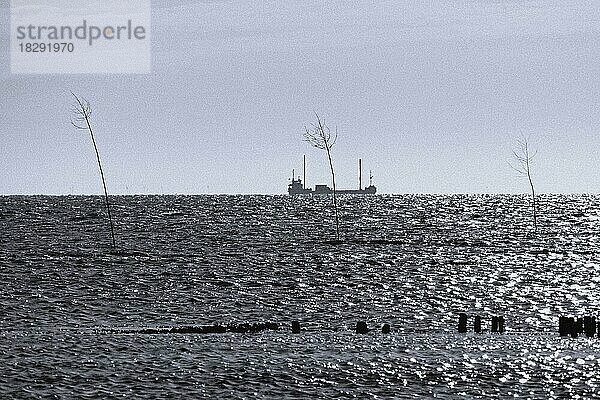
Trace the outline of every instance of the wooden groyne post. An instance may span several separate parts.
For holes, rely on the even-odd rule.
[[[466,333],[467,331],[467,323],[468,317],[467,319],[467,314],[463,313],[462,312],[459,316],[458,331],[460,333]]]
[[[584,332],[587,337],[593,337],[596,333],[596,318],[591,316],[585,316],[584,319]]]
[[[295,320],[296,321],[292,321],[291,327],[293,335],[294,334],[299,334],[301,331],[301,329],[299,321]]]
[[[365,321],[358,321],[356,327],[356,333],[361,334],[367,334],[369,331],[367,324]]]

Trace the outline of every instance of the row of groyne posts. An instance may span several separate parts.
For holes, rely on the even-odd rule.
[[[573,338],[577,338],[579,334],[585,334],[586,337],[594,337],[597,333],[600,337],[600,321],[597,324],[596,317],[592,316],[576,317],[567,317],[561,316],[559,319],[559,333],[561,337],[565,337],[569,336]]]
[[[586,337],[593,337],[597,334],[600,338],[600,323],[595,316],[571,317],[561,316],[559,319],[559,335],[562,337],[569,337],[576,338],[581,334],[585,334]],[[503,316],[492,316],[491,321],[491,327],[490,331],[493,333],[505,333],[505,321]],[[468,316],[464,313],[459,314],[458,333],[468,333]],[[475,314],[473,324],[473,331],[476,333],[482,333],[482,317]]]
[[[505,320],[503,316],[492,316],[491,323],[491,333],[505,333]],[[468,316],[464,313],[459,314],[458,333],[464,333],[468,332]],[[473,331],[477,333],[482,333],[482,318],[478,315],[474,315]]]
[[[369,333],[372,329],[370,329],[365,321],[358,321],[356,325],[355,332],[359,334],[365,334]],[[297,334],[301,333],[301,326],[298,320],[293,321],[291,326],[293,334]],[[387,334],[391,332],[391,327],[388,323],[384,323],[381,328],[381,333]]]
[[[255,333],[267,330],[279,330],[279,325],[275,323],[266,322],[253,324],[247,323],[223,325],[216,324],[209,326],[189,326],[165,328],[119,329],[109,329],[108,332],[119,333],[162,334],[187,334],[232,333]],[[559,333],[561,337],[571,337],[576,338],[580,334],[584,334],[588,337],[594,337],[597,333],[600,338],[600,324],[594,316],[574,317],[567,317],[561,316],[559,319]],[[505,332],[505,320],[503,316],[491,316],[491,323],[490,332],[501,334]],[[468,322],[469,318],[466,313],[459,313],[458,330],[459,333],[467,333],[469,330]],[[366,334],[374,330],[369,328],[366,321],[358,321],[355,328],[356,334]],[[473,315],[473,332],[478,333],[483,333],[481,315]],[[300,321],[294,320],[291,324],[291,330],[293,334],[299,334],[302,330]],[[382,334],[387,334],[391,332],[391,327],[388,323],[384,323],[381,328]]]

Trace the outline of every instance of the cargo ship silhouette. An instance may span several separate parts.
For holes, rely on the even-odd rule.
[[[300,177],[296,178],[294,168],[292,171],[292,178],[291,182],[288,186],[288,195],[325,195],[334,193],[332,189],[326,185],[320,184],[315,186],[314,190],[306,187],[306,156],[304,156],[304,169],[303,173],[304,183]],[[358,189],[337,189],[335,194],[342,194],[363,195],[376,194],[376,188],[372,183],[373,176],[371,171],[369,171],[369,186],[362,188],[362,160],[359,158],[359,182]]]

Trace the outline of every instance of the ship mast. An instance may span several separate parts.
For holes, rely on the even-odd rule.
[[[306,155],[304,155],[303,158],[303,189],[306,189]]]
[[[363,160],[359,159],[359,190],[362,190],[362,161]]]
[[[370,170],[369,173],[369,185],[372,186],[372,180],[373,176],[372,174],[372,170]]]

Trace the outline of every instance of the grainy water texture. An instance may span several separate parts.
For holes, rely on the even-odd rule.
[[[539,233],[533,234],[529,197],[523,196],[402,196],[340,197],[343,244],[333,243],[333,216],[330,199],[277,196],[125,196],[112,198],[118,249],[113,252],[102,197],[0,197],[0,392],[3,398],[179,398],[417,398],[510,397],[531,398],[598,397],[600,380],[600,338],[560,339],[557,331],[559,315],[595,314],[600,306],[600,197],[549,195],[540,197]],[[263,321],[278,322],[280,330],[249,334],[162,334],[120,333],[110,328],[170,327]],[[459,312],[483,315],[485,333],[457,334],[456,329]],[[507,334],[489,334],[490,315],[505,315]],[[366,320],[373,330],[364,336],[353,332],[358,320]],[[304,329],[300,335],[291,334],[290,322],[299,319]],[[392,326],[392,333],[384,336],[379,327],[386,322]]]

